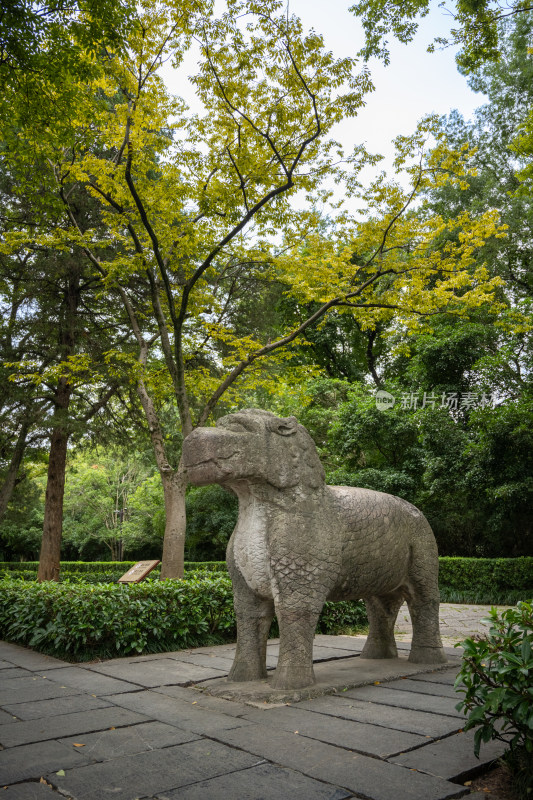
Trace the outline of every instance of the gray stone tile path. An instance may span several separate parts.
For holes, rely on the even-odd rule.
[[[487,624],[481,620],[488,615],[490,607],[481,605],[449,604],[442,603],[440,607],[440,624],[442,640],[445,645],[452,645],[465,639],[473,633],[477,633],[487,629]],[[399,611],[395,632],[397,642],[411,641],[412,629],[407,606],[403,605]],[[498,606],[500,610],[508,607]]]
[[[501,743],[486,744],[478,761],[473,754],[473,734],[461,731],[462,717],[454,707],[459,698],[453,688],[461,653],[451,645],[482,630],[488,607],[442,605],[441,623],[450,663],[446,668],[414,667],[406,662],[411,628],[404,608],[399,614],[397,636],[401,658],[391,662],[363,662],[359,657],[365,637],[316,636],[314,653],[320,685],[330,683],[333,693],[269,704],[241,693],[228,700],[223,691],[210,693],[211,687],[224,686],[235,647],[230,645],[75,665],[0,641],[0,800],[105,800],[220,800],[344,800],[351,797],[372,800],[445,800],[469,795],[463,782],[504,752]],[[275,666],[278,649],[276,641],[269,643],[268,666]]]

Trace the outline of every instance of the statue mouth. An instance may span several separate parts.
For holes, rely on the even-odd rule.
[[[194,461],[191,459],[184,459],[184,467],[191,483],[198,484],[219,483],[231,477],[233,473],[233,469],[226,463],[235,453],[224,457],[219,457],[207,458],[200,461]]]
[[[236,453],[238,451],[234,451],[225,456],[214,456],[203,458],[199,460],[194,459],[194,454],[183,452],[183,464],[186,469],[193,468],[208,464],[213,464],[221,469],[225,469],[220,462],[225,462],[232,458]]]

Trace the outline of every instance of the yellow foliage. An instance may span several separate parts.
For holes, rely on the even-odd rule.
[[[187,395],[208,414],[225,391],[280,390],[278,367],[290,374],[290,345],[311,321],[318,325],[330,308],[353,315],[364,329],[393,319],[409,333],[429,323],[437,313],[464,314],[493,300],[500,279],[491,278],[476,254],[489,237],[506,235],[494,211],[476,217],[465,212],[450,222],[432,213],[423,193],[448,181],[462,187],[472,173],[469,148],[452,149],[439,132],[436,117],[424,118],[413,135],[397,137],[395,167],[408,183],[379,177],[363,192],[357,188],[358,169],[374,159],[360,146],[348,157],[328,137],[335,122],[356,114],[372,84],[366,67],[358,74],[353,59],[335,59],[315,32],[304,34],[299,19],[287,15],[276,0],[259,3],[228,0],[227,13],[217,19],[209,2],[141,0],[138,23],[130,37],[128,57],[110,56],[92,81],[74,81],[69,88],[69,111],[62,127],[33,142],[22,157],[49,165],[48,187],[65,213],[61,224],[39,230],[17,230],[0,240],[0,254],[41,247],[85,253],[103,284],[102,295],[125,306],[142,360],[110,350],[104,358],[117,375],[126,362],[133,383],[141,378],[158,401],[174,392],[184,426],[189,418]],[[252,284],[281,283],[296,305],[298,322],[265,343],[259,334],[236,329],[231,303],[254,303]],[[205,110],[193,115],[182,99],[171,96],[161,77],[161,64],[170,59],[178,68],[194,40],[199,68],[189,77]],[[326,175],[346,184],[348,196],[358,192],[363,212],[356,218],[341,207],[321,184]],[[74,188],[86,190],[98,207],[99,225],[80,225],[70,197]],[[82,355],[53,369],[73,381],[91,370]],[[302,212],[291,201],[297,191],[312,200]],[[332,217],[327,227],[318,208],[328,201]],[[149,341],[154,355],[146,356]]]

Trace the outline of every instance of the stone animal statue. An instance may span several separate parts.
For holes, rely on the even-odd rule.
[[[227,564],[232,581],[237,622],[237,649],[229,680],[246,681],[266,678],[266,645],[273,614],[277,615],[280,633],[279,660],[271,684],[278,689],[295,689],[314,684],[312,653],[314,633],[325,600],[365,599],[369,622],[369,635],[360,657],[376,659],[397,657],[393,628],[401,604],[406,600],[414,627],[409,660],[416,663],[445,663],[439,629],[438,557],[435,539],[427,520],[415,506],[392,495],[360,488],[325,485],[324,472],[310,434],[294,417],[281,418],[263,410],[247,409],[222,417],[215,427],[196,428],[183,442],[183,461],[192,485],[219,484],[233,491],[239,499],[238,521],[227,548]]]

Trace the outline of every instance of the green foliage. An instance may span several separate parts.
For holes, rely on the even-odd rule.
[[[43,582],[22,581],[7,577],[0,580],[0,637],[56,656],[78,661],[144,652],[161,652],[235,639],[236,631],[231,584],[229,576],[215,572],[198,571],[187,575],[186,579],[161,581],[150,579],[135,585]],[[334,633],[344,630],[364,627],[367,623],[364,607],[361,603],[325,603],[317,629],[321,633]]]
[[[485,355],[493,343],[497,341],[497,331],[490,318],[480,319],[463,319],[460,324],[444,316],[435,320],[431,331],[413,337],[409,343],[409,359],[398,359],[397,370],[402,365],[405,369],[405,384],[415,387],[422,386],[427,387],[437,394],[448,391],[463,392],[470,390],[472,366]]]
[[[332,427],[330,440],[342,463],[342,468],[330,471],[328,481],[334,484],[348,483],[352,485],[387,492],[414,501],[419,478],[422,473],[422,450],[420,446],[417,425],[412,416],[397,407],[386,413],[376,407],[375,398],[366,391],[359,391],[354,386],[348,400],[339,410],[337,419]],[[346,467],[352,472],[351,476],[346,475]]]
[[[95,562],[83,562],[61,562],[60,582],[74,582],[103,583],[116,582],[129,569],[137,562],[127,561],[115,562],[111,561]],[[26,580],[35,580],[39,562],[0,562],[0,575]],[[226,573],[226,561],[214,561],[194,562],[185,562],[185,569],[186,573],[217,572]],[[150,575],[154,578],[159,575],[161,566],[157,566]]]
[[[122,45],[132,9],[130,4],[114,0],[62,0],[58,2],[31,3],[6,0],[2,5],[2,13],[0,17],[0,82],[20,80],[27,76],[60,83],[70,73],[85,76],[91,72],[89,55],[101,54],[102,47]]]
[[[159,476],[153,474],[154,467],[147,458],[136,452],[122,453],[115,449],[78,450],[70,455],[66,476],[63,525],[64,543],[72,545],[81,556],[94,542],[108,549],[112,560],[120,560],[121,552],[130,552],[141,545],[150,545],[155,538],[159,551],[161,547],[163,520],[163,494]],[[154,518],[159,524],[160,537],[154,533]]]
[[[236,523],[238,512],[238,502],[236,497],[218,485],[212,485],[204,487],[193,488],[188,491],[186,502],[187,518],[185,552],[187,559],[201,561],[205,559],[224,559],[227,544]]]
[[[503,558],[492,559],[480,558],[440,557],[439,562],[439,585],[441,589],[441,599],[445,602],[466,602],[504,604],[528,597],[533,594],[533,557]]]
[[[479,342],[472,341],[471,349],[481,349],[469,375],[467,371],[464,377],[496,393],[509,403],[517,404],[520,414],[530,417],[532,389],[533,340],[532,333],[533,273],[531,269],[532,251],[530,232],[533,224],[533,195],[526,173],[531,164],[531,151],[516,139],[518,130],[526,130],[533,103],[533,61],[531,57],[531,45],[533,33],[533,13],[522,13],[500,29],[501,61],[488,63],[469,77],[471,89],[485,94],[487,101],[476,110],[472,121],[467,122],[454,111],[442,123],[448,142],[455,147],[469,147],[471,152],[470,163],[476,171],[465,179],[465,188],[460,190],[450,184],[438,188],[432,195],[435,211],[453,216],[461,209],[497,209],[501,220],[506,226],[506,238],[484,243],[476,256],[485,262],[490,273],[504,278],[505,282],[501,296],[507,307],[493,325],[478,317]],[[518,501],[523,498],[525,503],[522,515],[527,524],[525,509],[531,505],[530,490],[519,475],[515,495]],[[496,525],[505,524],[506,515],[512,510],[510,503],[506,509],[502,508]],[[515,460],[516,472],[522,467],[522,452]],[[507,446],[507,455],[513,453],[513,447]],[[492,479],[487,492],[493,493]],[[525,477],[530,472],[526,461]],[[500,532],[493,537],[503,538]],[[461,349],[466,352],[468,343]]]
[[[533,607],[531,602],[519,602],[516,607],[503,611],[500,616],[493,607],[487,620],[491,624],[488,634],[479,640],[467,639],[460,644],[464,647],[462,666],[455,684],[457,691],[464,694],[464,699],[455,707],[468,715],[464,730],[476,729],[474,739],[475,755],[479,755],[481,744],[494,739],[499,739],[509,744],[516,757],[507,763],[518,770],[517,778],[523,785],[523,797],[530,797],[533,790],[533,687],[531,679],[533,672]]]
[[[457,0],[452,14],[453,26],[446,36],[438,36],[428,47],[428,51],[433,51],[438,47],[459,46],[461,49],[456,57],[459,67],[466,72],[472,71],[488,61],[498,60],[501,55],[501,36],[498,22],[506,17],[527,12],[530,7],[529,3],[518,0],[507,2],[500,0]],[[430,10],[431,0],[357,0],[350,10],[362,19],[366,40],[365,46],[360,53],[367,59],[373,56],[380,57],[387,65],[390,60],[389,44],[386,37],[390,33],[402,43],[411,42],[416,34],[419,24],[418,19],[426,16]]]
[[[533,557],[490,559],[479,558],[441,557],[440,562],[439,582],[442,602],[493,604],[513,604],[533,594]],[[116,582],[135,562],[125,561],[121,562],[61,562],[60,582],[69,583],[83,582],[90,583]],[[35,580],[38,562],[0,562],[0,576],[29,581]],[[205,561],[201,562],[185,562],[186,575],[214,572],[226,573],[226,561]],[[160,566],[151,573],[152,578],[159,576]],[[340,604],[334,604],[335,608],[342,608]]]
[[[293,410],[315,439],[329,484],[358,486],[397,495],[413,503],[423,511],[434,530],[441,556],[491,557],[533,556],[533,524],[530,512],[533,502],[533,407],[529,390],[524,386],[520,397],[495,407],[481,405],[486,388],[474,371],[480,335],[480,325],[465,325],[465,336],[447,337],[448,325],[436,325],[432,347],[427,334],[413,337],[411,358],[399,355],[389,361],[392,378],[382,385],[395,397],[394,407],[386,411],[376,408],[375,390],[367,384],[351,384],[346,381],[319,378],[308,386],[310,401],[306,408]],[[442,384],[434,384],[429,368],[436,352],[444,357],[447,340],[451,350],[446,357],[451,371],[442,370]],[[452,409],[442,404],[454,385],[459,398],[473,397],[474,406]],[[461,352],[453,352],[456,344]]]
[[[105,584],[67,584],[23,582],[6,579],[0,582],[1,606],[6,611],[0,612],[0,630],[3,637],[55,655],[63,654],[72,659],[82,659],[179,649],[234,637],[234,618],[229,577],[210,575],[179,581],[148,581],[135,585]]]
[[[325,603],[318,622],[316,632],[322,634],[330,634],[334,635],[344,633],[353,634],[367,628],[368,624],[365,607],[362,602],[346,601],[340,601],[335,603],[329,602]]]
[[[473,485],[479,487],[477,494],[481,512],[485,519],[487,539],[505,549],[505,553],[528,554],[533,551],[533,523],[530,510],[533,506],[533,398],[529,395],[493,410],[478,411],[473,417],[470,426],[474,436],[468,451],[469,469],[468,478]]]
[[[12,499],[0,524],[0,550],[4,560],[13,560],[19,558],[26,558],[37,559],[39,555],[43,525],[44,499],[44,487],[45,479],[44,475],[32,475],[35,471],[35,465],[27,464],[25,477],[15,488]]]

